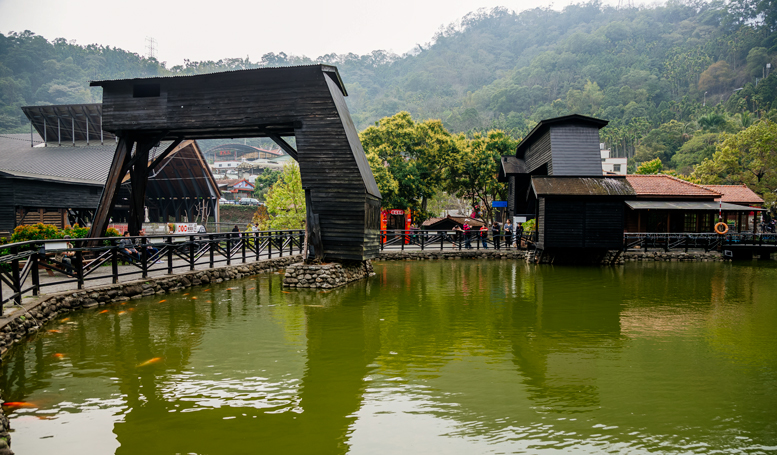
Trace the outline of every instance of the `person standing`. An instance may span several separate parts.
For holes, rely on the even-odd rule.
[[[488,249],[488,244],[487,244],[489,228],[488,225],[485,224],[480,228],[479,233],[481,238],[482,244],[484,249]]]
[[[501,241],[500,236],[500,229],[499,224],[495,221],[492,225],[491,229],[492,233],[493,242],[495,249],[500,249],[500,245]]]
[[[466,221],[463,226],[463,231],[464,235],[465,247],[468,249],[472,249],[470,236],[471,234],[471,227]]]
[[[522,223],[518,223],[517,227],[515,229],[515,243],[518,249],[521,249],[521,243],[522,239],[523,229]]]
[[[505,248],[509,249],[513,241],[513,227],[512,223],[510,219],[508,219],[505,224],[504,227],[504,238]]]

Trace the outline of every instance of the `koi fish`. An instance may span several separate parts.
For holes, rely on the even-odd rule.
[[[159,303],[163,303],[166,302],[166,299],[162,299],[164,300],[159,301]]]
[[[249,290],[253,290],[256,288],[254,287],[250,288],[249,289]]]
[[[70,319],[68,316],[67,318],[61,319],[60,322],[66,322]]]
[[[125,311],[121,311],[117,314],[120,315],[122,315],[128,313]]]
[[[188,293],[185,293],[181,295],[186,296],[190,294]]]
[[[303,306],[310,307],[322,308],[325,306],[323,305],[305,305]]]
[[[6,402],[2,405],[6,407],[17,408],[36,408],[37,406],[32,403],[26,402]]]
[[[109,312],[110,311],[106,309],[101,311],[100,310],[99,314],[104,314]]]
[[[210,300],[208,300],[207,303],[212,303],[212,301]]]
[[[142,364],[137,365],[138,368],[143,367],[159,362],[159,361],[163,359],[160,357],[156,357],[151,359],[141,363]]]
[[[62,331],[60,330],[52,329],[47,331],[49,333],[62,333]]]
[[[198,297],[194,296],[192,296],[191,299],[198,299]]]
[[[53,357],[60,359],[64,358],[65,356],[65,354],[61,353],[55,353],[54,352]]]
[[[282,293],[292,293],[289,291],[282,291]]]
[[[210,291],[210,289],[206,289],[201,292],[206,292]]]

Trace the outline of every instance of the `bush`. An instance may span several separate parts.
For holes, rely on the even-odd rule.
[[[42,240],[57,239],[61,238],[65,235],[56,226],[48,224],[38,223],[33,225],[21,225],[16,227],[11,237],[11,243],[22,242],[34,240]]]

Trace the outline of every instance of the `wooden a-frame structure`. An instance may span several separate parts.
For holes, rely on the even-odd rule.
[[[90,236],[97,237],[104,235],[111,209],[115,204],[119,186],[129,171],[131,186],[129,230],[133,236],[139,232],[143,220],[145,191],[149,171],[185,139],[267,137],[273,140],[299,163],[308,209],[308,230],[321,234],[317,255],[336,260],[365,260],[377,256],[381,197],[345,102],[346,90],[336,68],[328,65],[256,69],[190,76],[94,81],[90,85],[103,87],[103,129],[116,135],[119,139],[108,179],[104,188]],[[172,144],[149,165],[149,151],[162,140],[172,140]],[[282,138],[295,137],[296,149]]]

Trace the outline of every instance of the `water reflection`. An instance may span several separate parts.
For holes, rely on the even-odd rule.
[[[589,454],[607,450],[652,451],[761,450],[776,445],[777,371],[772,335],[777,316],[774,303],[776,268],[722,264],[641,264],[619,268],[531,267],[515,262],[446,261],[425,263],[388,263],[379,267],[375,279],[330,292],[283,291],[278,275],[266,275],[242,282],[191,290],[178,296],[133,301],[104,310],[82,312],[55,322],[4,361],[0,386],[6,401],[29,401],[36,407],[13,409],[14,448],[19,453],[62,452],[63,442],[83,435],[91,444],[73,446],[73,453],[275,453],[467,453],[572,450]]]

